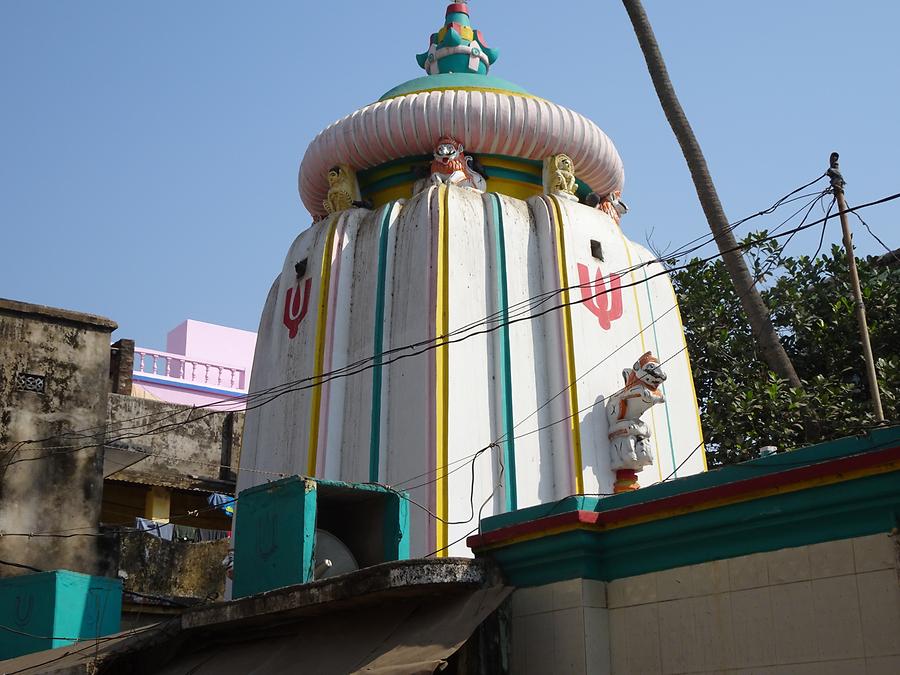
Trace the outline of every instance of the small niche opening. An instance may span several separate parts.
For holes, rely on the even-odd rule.
[[[297,278],[299,279],[303,278],[306,274],[307,266],[307,259],[303,259],[295,264],[295,270]]]
[[[602,262],[604,259],[602,244],[595,240],[591,240],[590,243],[591,255]]]

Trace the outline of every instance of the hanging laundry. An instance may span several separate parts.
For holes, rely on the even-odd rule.
[[[174,525],[173,539],[176,541],[181,541],[196,542],[200,541],[199,529],[195,527],[180,525]]]
[[[170,523],[161,523],[148,519],[136,517],[135,522],[136,529],[146,532],[151,535],[168,541],[172,540],[174,532],[174,525]]]
[[[201,542],[222,540],[229,537],[230,533],[228,531],[199,528],[199,539]]]

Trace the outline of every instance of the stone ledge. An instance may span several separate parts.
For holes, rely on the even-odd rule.
[[[96,315],[5,299],[0,297],[0,313],[7,313],[20,315],[46,321],[49,320],[58,323],[74,324],[81,327],[106,332],[112,332],[118,328],[118,324],[110,319]]]
[[[416,559],[386,563],[343,575],[306,584],[287,587],[227,602],[187,610],[181,617],[181,627],[185,630],[226,624],[237,625],[249,625],[260,622],[270,626],[272,620],[289,619],[384,601],[387,597],[394,598],[421,594],[425,591],[441,594],[458,592],[463,589],[488,585],[499,578],[495,568],[489,562],[458,558],[449,558],[440,560]]]

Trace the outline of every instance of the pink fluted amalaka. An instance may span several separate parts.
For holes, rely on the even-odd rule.
[[[580,114],[543,99],[489,91],[438,90],[405,95],[371,104],[334,123],[321,132],[310,145],[301,164],[299,179],[300,194],[305,206],[315,218],[324,215],[322,204],[328,191],[327,172],[334,164],[346,164],[356,170],[370,168],[394,159],[431,153],[438,138],[447,134],[461,141],[468,152],[497,154],[542,161],[549,155],[563,153],[572,158],[580,177],[596,194],[606,194],[623,188],[624,174],[622,162],[611,140],[592,122]]]

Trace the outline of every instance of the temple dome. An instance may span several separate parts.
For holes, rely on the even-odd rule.
[[[475,55],[455,47],[484,47],[477,31],[464,30],[469,14],[453,2],[445,32],[435,33],[421,62],[429,74],[403,84],[322,131],[311,143],[300,167],[300,193],[317,220],[294,238],[261,316],[250,394],[278,390],[278,402],[248,410],[238,491],[263,483],[272,473],[395,486],[409,494],[409,551],[412,556],[471,555],[464,542],[474,519],[582,495],[633,489],[639,468],[650,483],[704,470],[703,438],[677,301],[669,276],[651,252],[629,240],[618,222],[624,210],[614,194],[623,184],[622,163],[610,139],[589,119],[486,72],[498,54]],[[620,405],[635,393],[657,405],[656,413]]]
[[[497,59],[497,51],[486,47],[483,36],[469,25],[466,3],[450,3],[444,28],[430,37],[429,50],[417,56],[418,62],[429,74],[396,86],[376,101],[331,124],[316,136],[306,151],[300,167],[298,185],[302,201],[316,220],[326,215],[323,203],[328,191],[327,170],[342,163],[359,172],[362,195],[378,205],[390,199],[410,196],[416,165],[429,161],[436,140],[444,135],[454,137],[464,145],[467,153],[477,154],[488,171],[488,190],[523,198],[541,191],[541,162],[550,155],[565,153],[574,161],[581,196],[593,191],[603,196],[624,186],[624,169],[619,154],[609,137],[593,122],[574,111],[531,94],[518,85],[488,74],[488,67]]]

